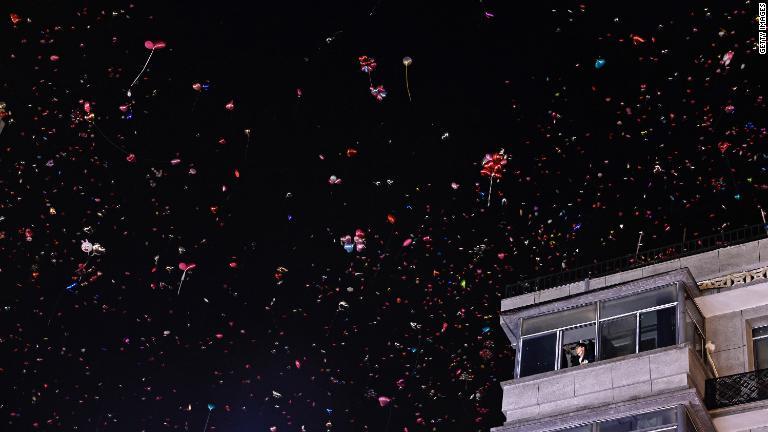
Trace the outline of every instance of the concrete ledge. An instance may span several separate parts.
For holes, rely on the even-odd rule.
[[[715,432],[714,426],[701,399],[694,389],[683,389],[654,394],[621,402],[612,402],[608,397],[613,390],[604,391],[599,397],[595,397],[594,403],[587,407],[579,409],[575,409],[564,404],[557,407],[553,404],[546,407],[554,412],[561,410],[568,411],[557,414],[545,414],[541,411],[537,414],[533,414],[533,409],[521,420],[507,421],[504,426],[493,428],[490,432],[547,432],[560,429],[633,414],[670,406],[681,405],[685,406],[698,424],[700,432]],[[604,402],[598,403],[599,399]]]
[[[563,285],[533,293],[502,299],[502,311],[515,309],[576,294],[667,272],[678,269],[687,267],[696,280],[704,280],[739,271],[746,271],[768,262],[768,238],[757,241],[736,245],[677,259],[662,262],[639,268],[604,276],[589,279],[588,284],[583,281]]]
[[[596,406],[641,398],[649,395],[702,386],[706,376],[701,370],[694,352],[690,350],[687,344],[673,346],[590,364],[524,378],[525,381],[513,380],[502,382],[503,390],[502,410],[506,416],[508,422],[520,422],[535,416],[545,417],[569,412],[573,412]]]

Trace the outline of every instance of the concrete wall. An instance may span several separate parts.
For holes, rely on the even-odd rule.
[[[659,274],[681,268],[689,268],[694,278],[698,281],[709,279],[735,272],[750,270],[768,264],[768,238],[756,241],[703,253],[597,278],[590,279],[536,292],[508,298],[502,300],[501,307],[502,311],[528,306],[542,302],[608,286],[640,278]]]
[[[768,432],[768,408],[764,407],[750,407],[751,409],[745,410],[727,415],[717,415],[713,418],[713,422],[716,428],[717,432]]]
[[[509,381],[502,383],[503,391],[502,409],[509,424],[537,417],[543,417],[582,410],[588,408],[642,398],[647,396],[694,387],[702,398],[706,376],[702,363],[687,346],[683,344],[596,363],[556,372]]]
[[[509,422],[502,426],[491,429],[491,432],[545,432],[560,431],[565,427],[572,427],[616,418],[673,406],[683,406],[698,426],[697,432],[717,432],[709,415],[700,398],[694,389],[683,389],[621,402],[603,404],[593,408],[588,408],[569,413],[538,417],[516,422]]]
[[[762,283],[735,290],[698,298],[697,303],[701,300],[700,307],[705,315],[705,322],[707,333],[707,338],[716,345],[712,357],[721,376],[746,372],[754,369],[751,333],[752,328],[768,324],[768,283]],[[723,312],[716,315],[710,315],[706,312]]]

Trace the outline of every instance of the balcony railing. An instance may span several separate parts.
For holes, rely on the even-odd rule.
[[[760,370],[710,379],[706,381],[705,403],[709,409],[716,409],[768,399],[768,369],[762,369]]]
[[[504,298],[550,288],[591,278],[603,276],[701,253],[724,247],[748,242],[768,237],[768,225],[759,224],[751,226],[728,231],[692,240],[658,248],[642,251],[636,255],[632,254],[572,269],[558,273],[539,277],[505,286]]]

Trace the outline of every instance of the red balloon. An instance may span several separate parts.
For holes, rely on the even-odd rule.
[[[497,153],[491,154],[486,154],[482,162],[481,174],[485,176],[500,178],[502,177],[504,167],[507,162],[507,156],[501,152]]]

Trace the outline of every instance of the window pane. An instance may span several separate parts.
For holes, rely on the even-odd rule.
[[[625,417],[620,419],[603,422],[599,424],[598,432],[621,432],[644,431],[655,431],[662,426],[675,425],[677,421],[676,409],[669,409]]]
[[[601,339],[600,340],[601,348],[600,359],[608,359],[635,353],[636,351],[636,315],[631,316],[625,317],[602,322],[600,324]]]
[[[547,334],[523,339],[522,346],[520,372],[520,377],[532,375],[554,370],[555,368],[556,347],[557,337],[555,332]]]
[[[559,431],[568,432],[593,432],[593,425],[587,425],[583,426],[580,426],[572,428],[562,429]]]
[[[643,293],[614,300],[603,302],[601,308],[601,319],[607,318],[666,304],[677,302],[677,290],[675,285],[671,285],[663,288]]]
[[[768,326],[764,326],[762,327],[754,328],[752,331],[753,338],[755,338],[763,336],[768,336]]]
[[[706,362],[705,351],[705,343],[703,337],[694,324],[690,318],[686,313],[686,335],[687,341],[691,343],[691,347],[694,351],[700,358]]]
[[[688,312],[690,311],[686,309],[685,318],[685,341],[691,343],[691,347],[697,354],[700,358],[704,359],[703,352],[703,346],[704,344],[703,339],[703,335],[699,332],[700,328],[698,328],[693,319]]]
[[[754,345],[755,367],[756,370],[768,368],[768,338],[762,338],[754,341]]]
[[[542,332],[555,329],[586,323],[591,321],[595,321],[596,317],[596,309],[594,305],[584,307],[576,308],[537,317],[529,318],[523,320],[522,334],[523,336]]]
[[[560,368],[566,368],[594,362],[595,338],[595,324],[585,326],[563,331],[562,341],[561,360]],[[582,351],[579,347],[584,347]]]
[[[697,432],[698,430],[691,419],[686,409],[685,421],[686,419],[687,432]]]
[[[676,338],[677,334],[676,330],[677,312],[676,306],[649,312],[641,313],[640,318],[640,352],[673,345],[677,342]]]
[[[699,310],[696,306],[693,300],[689,297],[687,292],[685,296],[686,300],[686,310],[702,331],[704,331],[705,327],[704,319]]]

